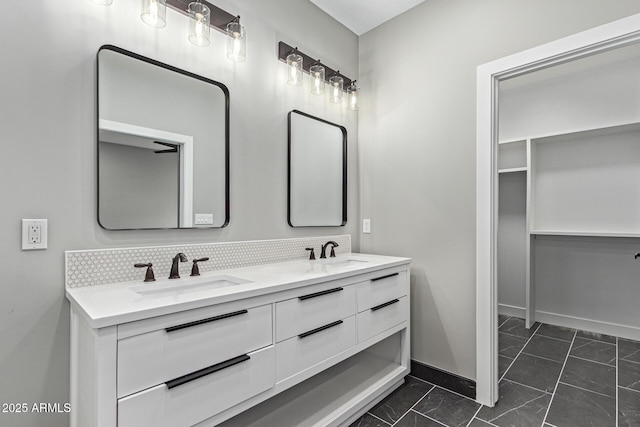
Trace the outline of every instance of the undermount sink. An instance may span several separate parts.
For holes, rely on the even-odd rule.
[[[196,279],[177,279],[169,282],[158,284],[148,284],[131,287],[130,289],[141,295],[148,296],[174,296],[186,294],[186,293],[217,289],[249,283],[249,280],[243,279],[237,277],[225,275],[208,277],[204,276]]]
[[[321,263],[331,266],[336,267],[340,267],[356,265],[360,265],[369,261],[361,259],[355,258],[348,258],[344,259],[338,258],[333,259],[329,258]]]

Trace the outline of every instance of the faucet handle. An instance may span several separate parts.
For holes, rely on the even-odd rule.
[[[145,282],[150,282],[155,281],[154,272],[152,268],[152,263],[137,263],[133,266],[137,268],[142,268],[146,267],[147,269],[145,275],[144,283]]]
[[[190,276],[199,276],[200,274],[198,264],[198,262],[202,262],[210,260],[209,259],[209,257],[205,257],[198,259],[194,259]]]
[[[309,260],[313,260],[317,259],[315,257],[314,248],[312,247],[308,248],[305,248],[305,250],[310,251],[310,253]]]
[[[331,245],[333,246],[331,246],[330,257],[335,257],[336,255],[335,256],[335,252],[334,250],[335,246]]]

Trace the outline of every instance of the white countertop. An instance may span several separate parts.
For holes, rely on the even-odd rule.
[[[66,295],[75,310],[95,329],[143,319],[267,294],[338,279],[391,267],[404,265],[410,263],[410,258],[351,253],[324,260],[310,261],[306,259],[207,272],[197,277],[189,277],[189,266],[182,266],[182,278],[173,280],[157,278],[155,282],[143,283],[142,277],[137,281],[87,287],[67,288]],[[249,282],[218,288],[195,290],[170,294],[143,295],[135,291],[170,286],[196,285],[223,276],[232,276]]]

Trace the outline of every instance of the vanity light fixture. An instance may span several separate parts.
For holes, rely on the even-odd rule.
[[[342,77],[340,76],[339,71],[334,75],[329,78],[330,92],[330,103],[341,103],[343,94],[343,86],[344,82]]]
[[[325,68],[321,65],[319,59],[314,65],[310,67],[310,74],[313,79],[313,84],[311,89],[311,93],[316,95],[320,95],[325,93]]]
[[[154,28],[162,28],[166,26],[166,0],[142,0],[142,11],[140,16],[143,21],[148,25]]]
[[[189,24],[189,31],[188,40],[193,44],[197,46],[204,47],[209,46],[210,42],[210,9],[204,4],[200,0],[196,0],[188,5],[188,12],[190,17]]]
[[[299,55],[296,47],[292,52],[287,55],[286,60],[288,68],[288,77],[287,84],[294,86],[298,86],[302,85],[303,72],[303,57]]]
[[[204,47],[210,45],[210,28],[214,28],[229,37],[227,41],[227,57],[234,62],[242,62],[246,60],[246,30],[240,23],[240,17],[231,14],[205,0],[196,0],[189,2],[189,0],[142,0],[142,9],[140,17],[147,25],[156,28],[162,28],[166,26],[166,7],[168,6],[189,18],[188,40],[195,45]],[[89,0],[98,5],[110,5],[113,0]]]
[[[234,62],[244,62],[246,59],[246,36],[245,27],[240,24],[240,16],[237,16],[235,20],[227,24],[226,29],[228,37],[227,42],[227,57]]]
[[[281,41],[278,46],[278,58],[288,66],[287,73],[287,83],[291,85],[298,86],[302,85],[302,73],[305,72],[311,75],[312,79],[311,93],[320,95],[325,92],[327,82],[329,85],[329,98],[331,103],[342,103],[343,95],[346,86],[348,95],[352,95],[349,99],[354,102],[347,107],[351,110],[358,110],[358,97],[360,89],[355,85],[355,81],[323,64],[295,48]],[[326,76],[330,76],[327,81]]]
[[[359,107],[358,104],[358,97],[359,89],[356,84],[356,80],[353,80],[347,89],[347,109],[354,111],[357,111]]]

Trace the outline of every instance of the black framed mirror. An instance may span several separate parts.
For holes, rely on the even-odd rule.
[[[103,228],[111,230],[185,228],[217,228],[227,226],[229,219],[229,91],[224,84],[111,45],[100,47],[97,55],[98,83],[97,145],[98,195],[98,222]]]
[[[344,127],[294,109],[288,115],[288,222],[291,227],[344,226],[347,222],[347,131]]]

